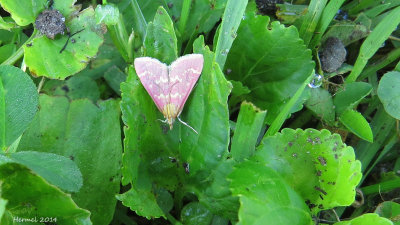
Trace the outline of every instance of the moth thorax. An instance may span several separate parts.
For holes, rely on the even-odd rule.
[[[178,114],[178,108],[173,104],[169,103],[165,105],[162,112],[167,121],[168,125],[169,124],[171,130],[173,128],[173,124]]]

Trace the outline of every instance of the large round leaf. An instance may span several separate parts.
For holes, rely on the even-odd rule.
[[[233,195],[239,196],[241,205],[239,211],[239,221],[238,225],[254,225],[263,224],[285,225],[289,224],[308,225],[312,224],[310,212],[300,195],[275,171],[271,168],[253,159],[252,160],[241,162],[228,177],[231,181],[230,185]]]
[[[0,148],[4,150],[18,138],[28,126],[34,117],[38,107],[38,95],[36,89],[36,87],[28,75],[18,68],[6,65],[2,65],[0,68]]]
[[[355,195],[355,189],[361,178],[361,163],[355,157],[353,148],[342,143],[340,136],[337,134],[332,135],[328,130],[324,130],[320,131],[312,129],[302,130],[283,129],[281,133],[264,138],[261,145],[256,152],[256,156],[259,160],[263,160],[269,166],[273,168],[280,173],[293,188],[305,199],[314,214],[324,209],[329,209],[338,206],[345,206],[349,205],[354,201]]]
[[[294,26],[286,27],[278,22],[273,22],[269,25],[269,17],[259,15],[253,10],[248,10],[243,18],[237,33],[237,37],[230,50],[225,66],[228,78],[241,82],[252,91],[246,96],[248,100],[254,103],[260,108],[268,110],[267,117],[267,121],[270,122],[276,117],[286,101],[288,101],[302,84],[310,75],[314,67],[314,63],[311,59],[311,51],[307,49],[303,42],[299,37],[298,31]]]
[[[31,73],[37,76],[43,76],[55,79],[64,79],[69,76],[74,74],[85,68],[91,58],[93,58],[97,53],[98,49],[103,42],[102,31],[101,26],[96,24],[95,16],[93,8],[87,8],[67,22],[66,25],[70,30],[71,34],[81,31],[69,39],[67,35],[63,35],[63,36],[54,40],[50,39],[45,36],[36,37],[29,45],[24,45],[25,57],[25,61],[29,68]],[[68,41],[68,44],[65,49],[66,50],[61,51],[67,42]]]
[[[389,72],[384,75],[381,79],[378,88],[378,95],[380,99],[383,104],[385,109],[388,114],[397,119],[400,120],[400,72],[394,71],[393,72]]]

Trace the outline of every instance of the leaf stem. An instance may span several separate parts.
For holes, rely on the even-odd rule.
[[[39,84],[38,85],[37,92],[40,93],[40,91],[44,83],[45,79],[45,77],[43,76]]]
[[[35,28],[30,38],[15,52],[6,60],[0,65],[12,65],[17,61],[23,56],[24,52],[23,46],[27,44],[33,40],[37,35],[37,31]]]

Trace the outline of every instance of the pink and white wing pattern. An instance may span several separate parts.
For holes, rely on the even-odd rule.
[[[176,116],[179,116],[187,99],[190,94],[200,75],[202,71],[203,67],[204,60],[202,54],[189,54],[179,58],[175,61],[169,66],[169,79],[171,88],[170,93],[170,102],[176,106],[178,110]]]
[[[168,66],[165,64],[154,58],[146,57],[135,58],[134,64],[136,72],[142,84],[155,103],[158,109],[162,111],[164,107],[169,101],[169,92],[170,92],[168,72]]]

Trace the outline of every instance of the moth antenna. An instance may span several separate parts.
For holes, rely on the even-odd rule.
[[[167,119],[163,120],[161,119],[157,119],[157,120],[162,122],[163,123],[168,123],[168,120]]]
[[[198,132],[192,127],[185,122],[181,120],[179,116],[177,118],[179,122],[180,122],[184,125],[191,129],[193,131],[198,135]]]

